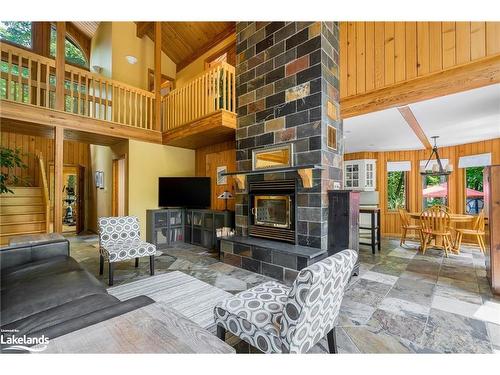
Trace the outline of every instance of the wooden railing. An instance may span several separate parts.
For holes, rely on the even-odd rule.
[[[145,129],[153,129],[154,123],[154,93],[143,90],[118,82],[70,65],[65,65],[65,111],[84,116],[101,120],[108,121]],[[1,43],[0,76],[0,98],[48,108],[55,109],[56,78],[55,61],[5,43]]]
[[[235,85],[235,68],[227,63],[221,63],[205,71],[191,80],[185,85],[172,91],[162,99],[162,128],[164,132],[187,124],[193,121],[220,110],[236,112]]]
[[[43,193],[43,197],[45,209],[45,217],[46,233],[50,233],[50,221],[51,223],[50,210],[49,188],[45,168],[45,164],[42,157],[42,153],[38,153],[37,157],[39,164],[39,169],[41,186]]]

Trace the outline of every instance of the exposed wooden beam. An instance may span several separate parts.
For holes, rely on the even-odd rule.
[[[63,158],[64,136],[64,128],[56,128],[55,131],[54,154],[54,233],[62,233],[63,225],[62,227],[63,203],[63,166],[64,162]]]
[[[469,63],[397,84],[361,95],[357,95],[341,99],[341,115],[343,119],[381,110],[410,104],[416,102],[494,84],[500,83],[500,54]]]
[[[55,109],[63,111],[65,104],[64,86],[65,80],[65,48],[66,26],[65,22],[57,22],[56,25],[57,34],[56,37],[56,82],[55,105]]]
[[[176,67],[177,73],[195,60],[224,40],[229,37],[233,34],[235,35],[235,24],[233,24],[218,35],[211,41],[201,48],[198,49],[192,54],[187,58],[177,64]]]
[[[154,73],[155,105],[155,123],[154,130],[161,131],[161,89],[162,77],[161,70],[162,38],[161,22],[155,22],[155,30],[154,53]]]
[[[146,34],[153,24],[153,22],[136,22],[137,28],[136,32],[136,36],[139,38],[141,38]]]
[[[410,108],[411,107],[406,106],[398,108],[398,109],[402,116],[423,145],[427,149],[432,149],[432,146],[422,128],[418,122]]]
[[[11,122],[16,121],[24,123],[36,124],[42,126],[56,127],[104,136],[109,136],[124,139],[132,139],[146,142],[157,143],[161,143],[161,133],[153,130],[143,129],[111,122],[90,118],[66,112],[49,109],[32,105],[24,104],[7,100],[0,100],[0,118],[3,127],[5,119]]]

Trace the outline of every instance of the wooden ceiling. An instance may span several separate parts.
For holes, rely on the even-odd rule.
[[[235,22],[161,22],[162,26],[162,50],[177,66],[177,71],[181,70],[190,63],[235,32]],[[145,35],[154,41],[154,22],[136,22],[137,26],[137,35],[140,39]]]
[[[93,38],[99,26],[100,22],[98,21],[75,21],[71,22],[74,26],[84,34],[91,39],[92,38]]]

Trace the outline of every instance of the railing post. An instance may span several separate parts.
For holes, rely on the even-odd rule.
[[[55,109],[63,111],[65,110],[65,89],[64,85],[65,81],[65,41],[66,27],[65,22],[57,22],[56,25],[57,34],[56,45],[56,86],[55,105]]]
[[[161,36],[161,22],[155,22],[155,32],[154,55],[154,73],[155,103],[155,115],[154,130],[161,131],[161,67],[161,43],[162,45]]]
[[[64,136],[64,129],[59,126],[55,128],[54,157],[54,233],[62,233],[63,199],[63,158]]]

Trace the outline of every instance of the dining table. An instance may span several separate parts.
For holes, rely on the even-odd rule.
[[[464,214],[453,213],[449,213],[451,225],[458,223],[468,223],[474,220],[476,216],[472,215]],[[442,236],[435,236],[434,242],[433,246],[439,248],[443,248],[443,240]],[[420,212],[410,212],[409,214],[410,218],[419,221],[421,214]],[[460,250],[456,248],[453,240],[453,251],[458,252]]]

